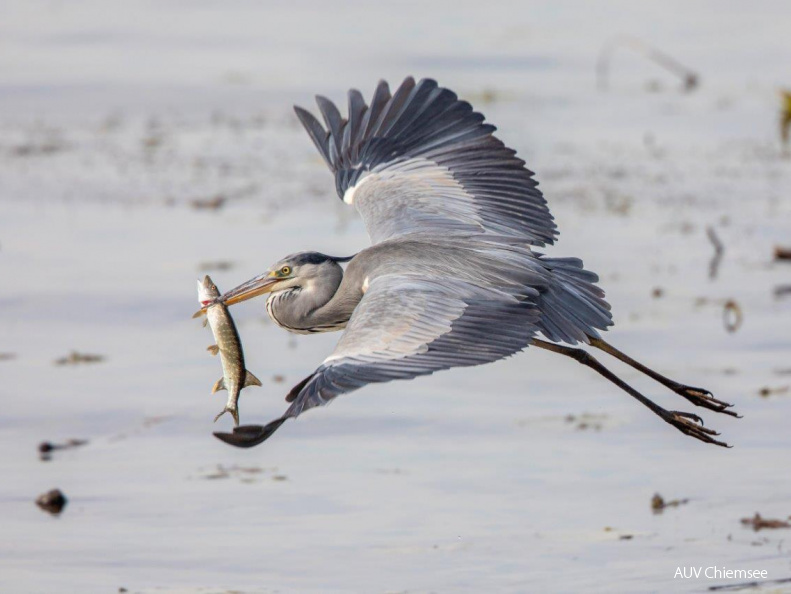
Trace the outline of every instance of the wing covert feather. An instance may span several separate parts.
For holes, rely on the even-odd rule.
[[[384,275],[373,280],[350,320],[335,350],[307,381],[288,396],[293,402],[285,416],[292,417],[313,407],[322,405],[338,395],[355,390],[367,384],[413,378],[453,367],[478,365],[507,357],[527,347],[538,328],[539,313],[533,301],[518,298],[495,289],[487,289],[453,279],[429,279],[407,275]]]

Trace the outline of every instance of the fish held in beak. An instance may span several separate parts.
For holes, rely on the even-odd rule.
[[[227,306],[235,304],[272,291],[275,287],[282,279],[275,277],[270,273],[266,273],[250,280],[230,290],[208,303],[202,304],[205,305],[192,316],[195,318],[205,314],[208,308],[216,304],[223,304]]]

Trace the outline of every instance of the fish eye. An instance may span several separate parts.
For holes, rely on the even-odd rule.
[[[281,275],[289,275],[291,272],[291,267],[289,266],[283,266],[280,270]]]

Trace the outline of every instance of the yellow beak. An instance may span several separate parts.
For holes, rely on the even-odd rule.
[[[272,276],[270,272],[250,280],[224,293],[218,300],[226,305],[230,305],[241,302],[272,291],[275,287],[282,279]]]

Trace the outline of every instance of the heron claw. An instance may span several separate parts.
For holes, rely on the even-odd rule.
[[[696,406],[698,406],[735,417],[740,418],[739,414],[733,411],[727,409],[733,407],[733,404],[716,399],[710,391],[700,388],[692,387],[679,384],[673,388],[673,391],[683,397]]]
[[[714,439],[714,435],[719,437],[720,433],[712,429],[703,426],[703,421],[699,416],[692,413],[677,411],[664,411],[662,418],[668,423],[675,427],[684,434],[704,442],[709,443],[723,447],[731,447],[725,442]]]

